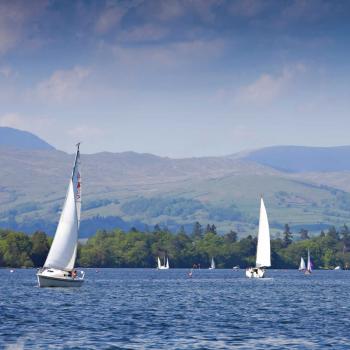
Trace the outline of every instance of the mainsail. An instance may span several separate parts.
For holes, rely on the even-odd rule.
[[[308,248],[308,254],[307,269],[306,267],[307,271],[312,272],[312,268],[313,268],[310,256],[310,252]]]
[[[161,266],[161,262],[159,256],[157,260],[158,265],[158,269],[161,268],[162,264]]]
[[[75,160],[71,179],[70,179],[67,193],[60,219],[56,231],[54,239],[44,266],[48,268],[55,268],[69,271],[73,269],[76,260],[78,237],[78,233],[80,221],[81,205],[81,184],[80,161],[80,157],[79,144],[76,146],[78,147]]]
[[[169,261],[167,257],[166,263],[166,267],[165,265],[166,269],[169,269]]]
[[[211,269],[215,269],[215,262],[213,257],[212,256],[211,265]]]
[[[300,266],[299,265],[299,270],[305,270],[306,268],[305,262],[303,258],[304,257],[301,257]]]
[[[266,210],[263,199],[262,197],[261,200],[260,214],[259,223],[258,241],[257,246],[256,267],[270,267],[271,265],[270,239],[269,225]]]

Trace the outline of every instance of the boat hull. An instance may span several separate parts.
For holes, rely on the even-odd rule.
[[[264,278],[265,276],[265,269],[259,268],[250,268],[246,269],[246,277],[249,278]]]
[[[84,281],[83,279],[77,278],[76,279],[70,278],[62,278],[54,277],[44,276],[40,274],[37,274],[37,278],[39,287],[43,288],[44,287],[81,287]]]

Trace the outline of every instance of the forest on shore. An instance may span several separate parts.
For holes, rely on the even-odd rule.
[[[223,234],[218,234],[214,225],[208,225],[203,228],[200,223],[196,222],[191,233],[186,233],[183,228],[174,233],[157,225],[149,232],[141,232],[135,229],[125,232],[119,229],[110,231],[100,230],[84,244],[79,244],[77,266],[86,267],[130,267],[155,268],[158,255],[161,259],[165,256],[169,257],[170,267],[175,268],[188,268],[196,265],[205,268],[209,266],[211,257],[214,257],[218,268],[231,268],[238,265],[242,268],[255,265],[257,238],[250,235],[238,240],[238,234],[233,231]],[[350,230],[346,224],[338,229],[333,226],[317,235],[309,237],[308,230],[302,229],[294,234],[286,223],[283,232],[271,240],[272,268],[297,268],[301,256],[306,257],[309,248],[315,268],[333,269],[336,265],[345,268],[350,268]],[[0,229],[0,267],[38,267],[43,266],[53,239],[43,232],[36,232],[31,235],[4,229]]]

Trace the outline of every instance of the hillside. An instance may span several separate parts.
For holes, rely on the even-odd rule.
[[[338,147],[333,149],[274,147],[266,149],[224,157],[212,157],[176,159],[132,152],[116,153],[105,152],[91,155],[82,154],[83,206],[81,237],[87,237],[98,229],[119,227],[125,229],[135,226],[142,229],[160,224],[175,230],[182,224],[189,231],[194,222],[214,223],[222,233],[234,228],[242,236],[256,232],[259,196],[264,195],[273,232],[279,231],[286,222],[296,229],[303,227],[315,231],[332,224],[338,226],[348,222],[350,209],[350,173],[347,169],[346,161],[339,160],[348,153],[348,147]],[[54,149],[50,145],[45,149],[21,149],[22,143],[0,148],[0,226],[31,232],[40,228],[53,235],[64,198],[74,156]],[[332,172],[330,159],[337,160]],[[311,164],[307,164],[306,159],[316,160]],[[306,156],[297,159],[300,152]],[[277,161],[282,161],[277,171]],[[323,162],[329,165],[322,167]],[[328,158],[331,153],[333,158]]]
[[[54,148],[46,142],[35,135],[29,132],[7,127],[0,127],[0,148],[10,148],[28,150],[53,150]]]
[[[242,158],[283,171],[292,172],[327,172],[350,171],[350,146],[330,147],[313,147],[291,146],[274,146],[252,151]]]
[[[247,160],[228,157],[220,157],[181,159],[170,159],[147,154],[127,153],[102,153],[82,156],[83,172],[83,194],[82,237],[90,236],[97,228],[112,228],[116,226],[127,229],[133,226],[144,228],[146,223],[149,227],[159,223],[174,229],[183,224],[189,230],[194,222],[198,220],[205,225],[210,222],[215,224],[222,233],[230,229],[235,229],[243,236],[249,233],[255,233],[258,215],[258,199],[260,194],[264,194],[273,232],[277,231],[287,222],[296,228],[305,227],[315,231],[331,224],[340,225],[348,221],[348,213],[350,209],[350,195],[337,184],[347,183],[342,177],[350,178],[349,173],[322,173],[323,177],[317,177],[317,173],[305,173],[293,174],[276,170]],[[29,232],[39,228],[53,234],[63,200],[74,157],[63,152],[52,150],[42,150],[28,151],[11,149],[0,151],[0,226],[23,230]]]

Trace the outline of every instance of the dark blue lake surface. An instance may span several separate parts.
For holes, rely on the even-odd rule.
[[[309,277],[295,271],[268,271],[268,278],[259,280],[249,280],[244,277],[244,271],[220,270],[195,270],[192,279],[187,278],[187,270],[176,269],[161,271],[146,269],[99,269],[98,273],[93,269],[86,269],[86,282],[81,289],[39,289],[36,285],[35,270],[16,270],[13,274],[4,269],[0,271],[0,349],[11,349],[204,349],[350,349],[350,271],[316,271]]]

